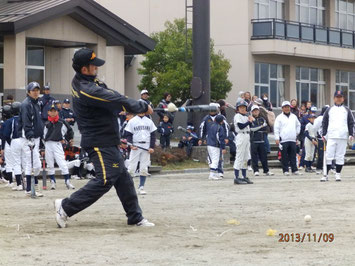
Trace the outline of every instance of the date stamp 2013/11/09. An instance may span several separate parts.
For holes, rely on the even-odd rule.
[[[335,237],[333,233],[279,233],[279,238],[278,242],[286,242],[284,243],[291,242],[297,242],[301,243],[308,242],[316,242],[320,243],[321,242],[330,243],[334,241]]]

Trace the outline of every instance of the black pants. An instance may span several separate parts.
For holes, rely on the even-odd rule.
[[[267,160],[267,153],[265,145],[265,143],[257,143],[251,142],[251,153],[252,167],[254,172],[258,172],[258,159],[260,159],[263,169],[264,173],[268,173],[269,171]]]
[[[69,198],[65,198],[62,202],[62,206],[67,215],[70,217],[83,210],[94,203],[114,186],[128,218],[128,224],[135,224],[143,220],[142,211],[139,205],[137,196],[132,178],[127,171],[125,167],[123,158],[117,146],[110,146],[112,147],[94,148],[85,148],[89,156],[94,165],[96,174],[96,178],[90,180],[84,187],[72,194]]]
[[[161,135],[160,138],[160,144],[162,148],[170,147],[170,135]]]
[[[285,143],[281,143],[283,148],[282,147],[281,156],[281,160],[283,171],[284,172],[288,172],[288,170],[290,164],[293,173],[297,171],[298,171],[298,169],[296,163],[296,142],[283,142]]]
[[[318,142],[317,151],[318,155],[317,166],[317,170],[322,170],[323,168],[324,149],[324,144],[323,140],[318,138]]]

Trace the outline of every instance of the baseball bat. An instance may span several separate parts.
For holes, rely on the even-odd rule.
[[[47,188],[46,174],[46,170],[45,166],[46,162],[45,163],[45,158],[43,155],[42,166],[43,169],[42,174],[42,184],[43,190],[46,190]]]
[[[128,143],[128,142],[126,143],[130,146],[133,146],[146,151],[149,151],[149,149],[144,148],[140,146],[134,145],[132,143]]]
[[[326,149],[326,141],[327,140],[323,139],[323,176],[327,176],[327,164]]]

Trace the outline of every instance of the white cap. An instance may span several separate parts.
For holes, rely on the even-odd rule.
[[[147,93],[145,94],[149,94],[148,90],[145,89],[141,91],[141,95]]]
[[[255,110],[256,109],[260,110],[260,109],[257,105],[253,105],[251,109],[251,111]]]
[[[220,105],[217,103],[210,103],[209,106],[212,107],[220,108]]]
[[[285,101],[283,102],[282,103],[282,107],[288,106],[292,106],[291,105],[289,101]]]

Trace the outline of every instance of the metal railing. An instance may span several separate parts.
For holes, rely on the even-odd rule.
[[[280,39],[312,43],[335,46],[347,48],[355,48],[355,43],[354,39],[355,35],[355,31],[319,26],[317,25],[277,19],[252,19],[253,30],[251,40],[262,39]]]

